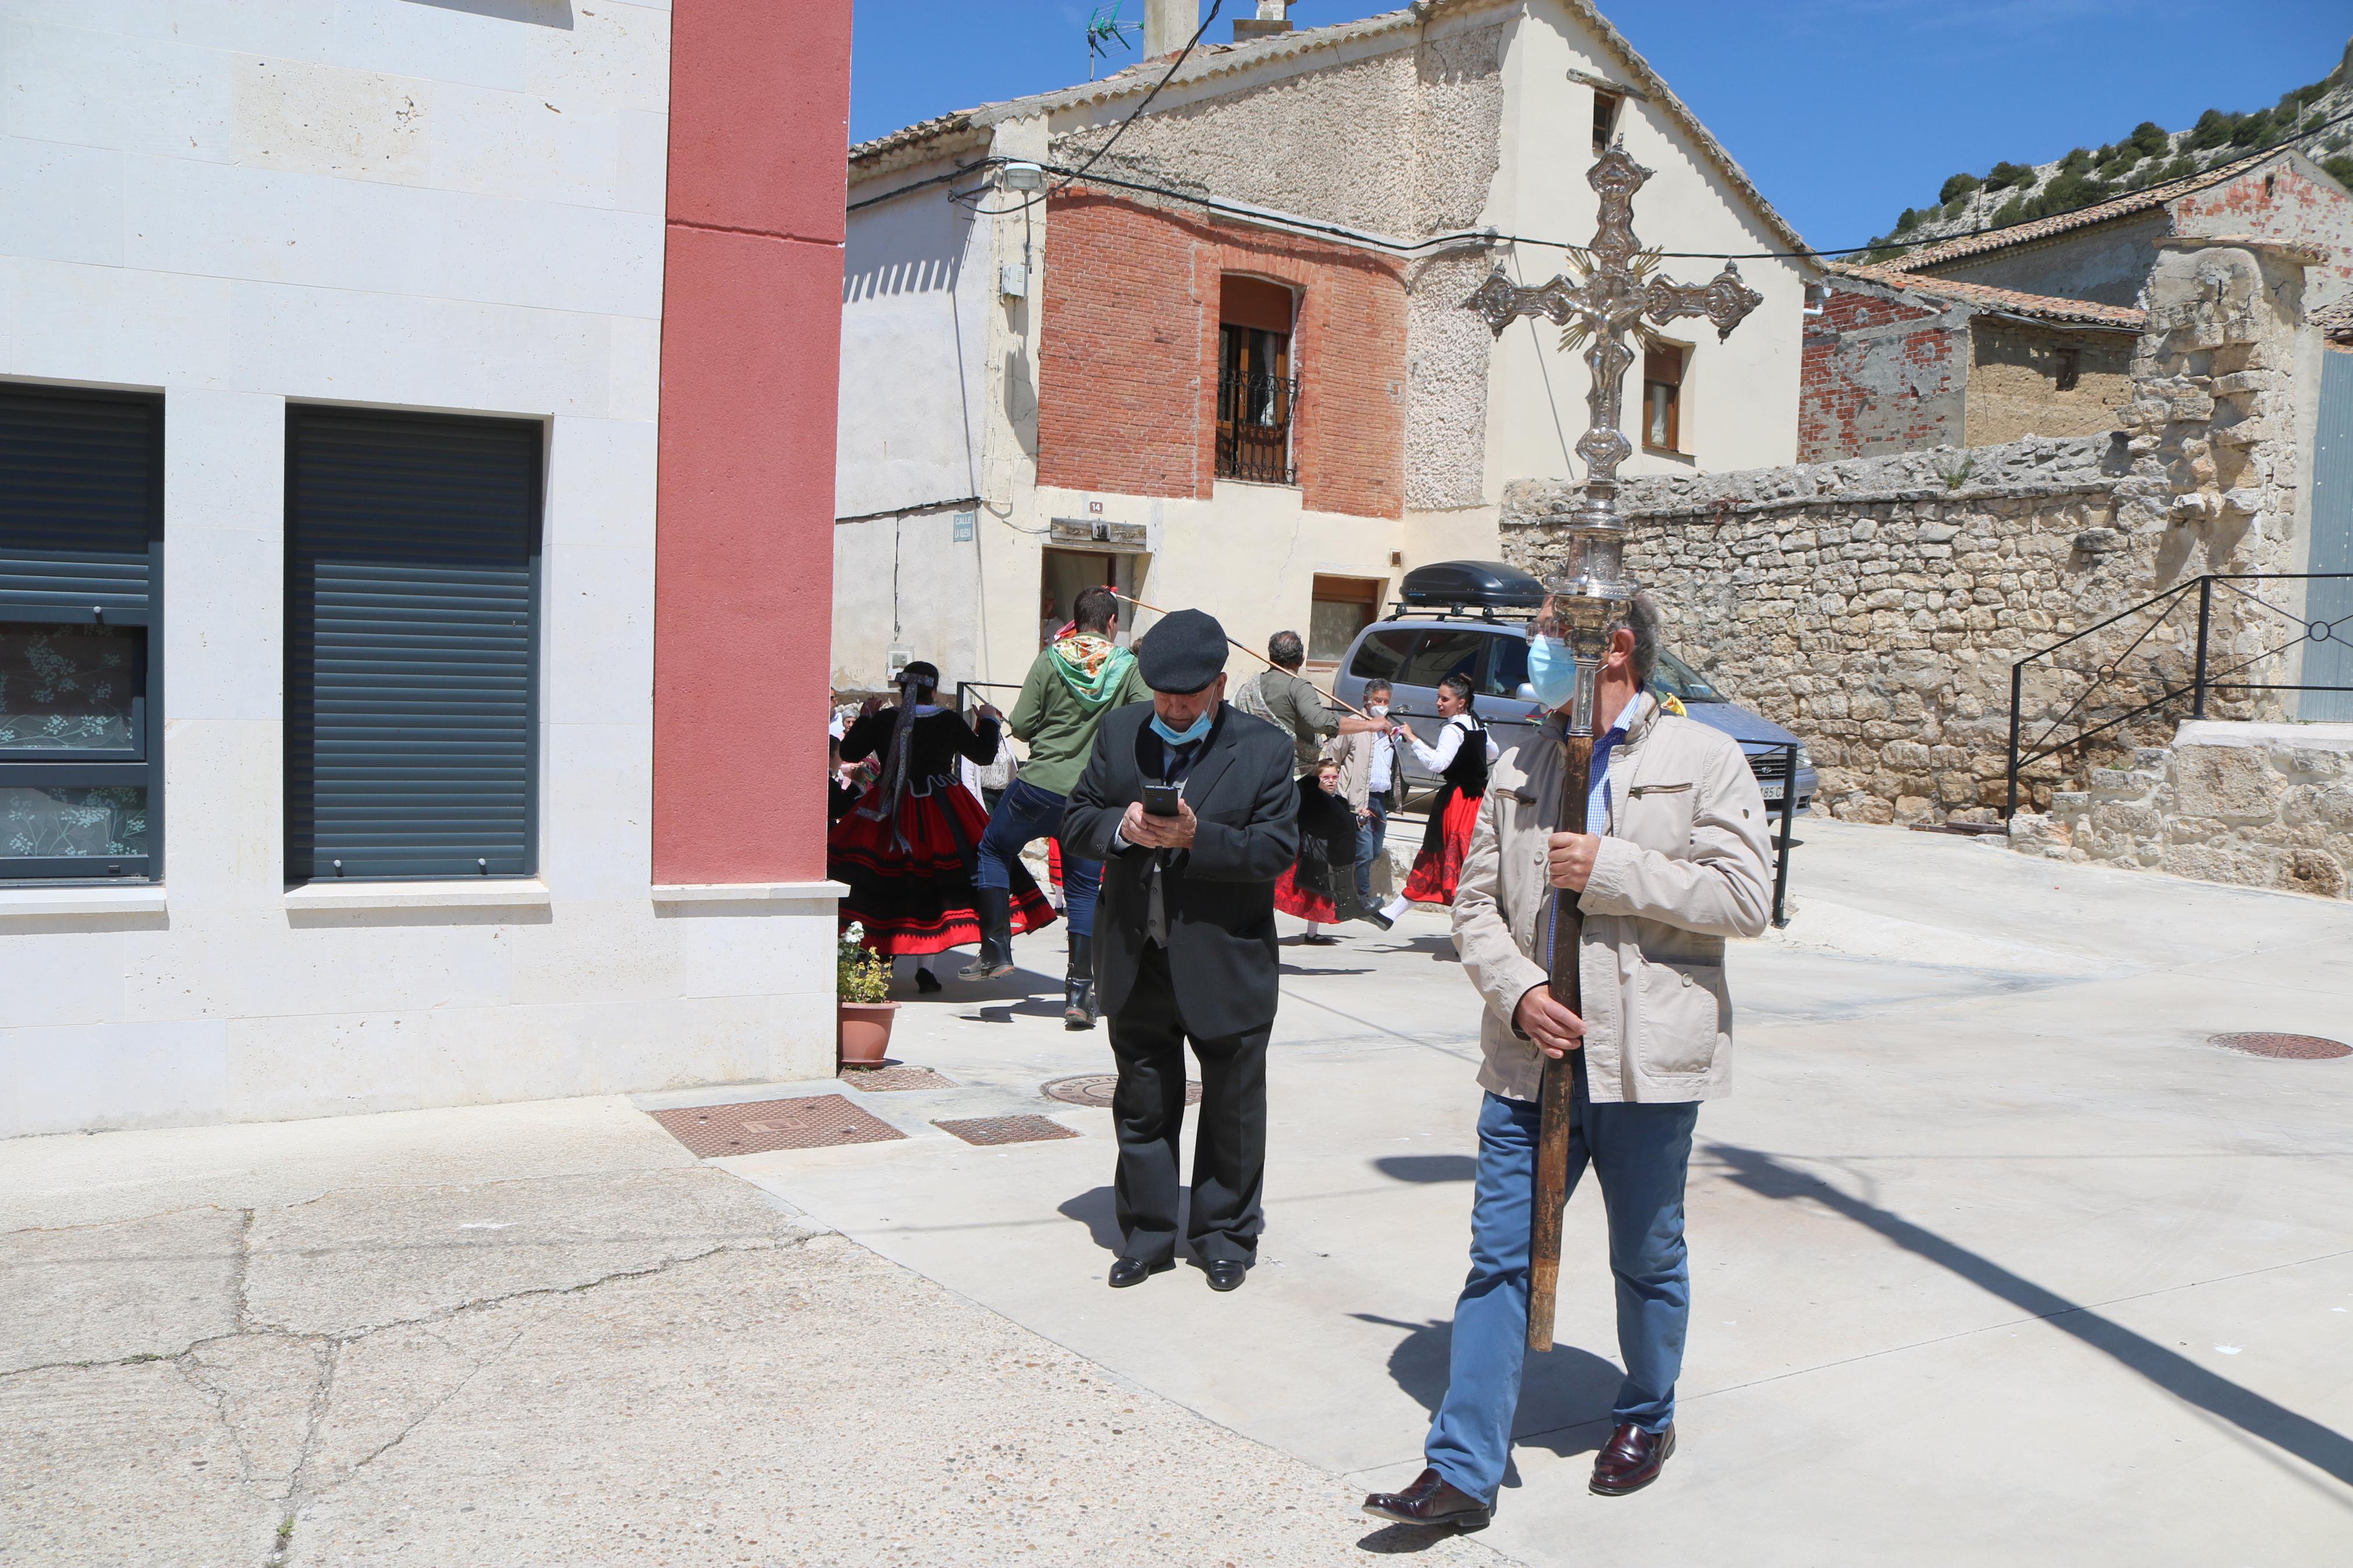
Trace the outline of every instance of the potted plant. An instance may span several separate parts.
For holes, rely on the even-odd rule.
[[[888,999],[890,970],[886,960],[862,946],[863,926],[854,921],[838,940],[838,1055],[842,1066],[878,1066],[883,1064],[898,1004]]]

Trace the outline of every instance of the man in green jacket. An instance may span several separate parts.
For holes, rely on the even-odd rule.
[[[1083,590],[1075,600],[1075,630],[1040,652],[1031,665],[1008,725],[1012,734],[1029,743],[1029,756],[997,803],[979,846],[976,879],[985,932],[979,955],[960,977],[968,980],[990,978],[1011,972],[1009,866],[1029,841],[1044,836],[1059,838],[1068,795],[1087,764],[1102,718],[1115,708],[1152,699],[1131,652],[1112,641],[1117,624],[1117,595],[1106,586]],[[1103,863],[1077,857],[1064,845],[1061,861],[1070,935],[1065,985],[1065,1024],[1071,1029],[1092,1029],[1097,1017],[1091,940]]]

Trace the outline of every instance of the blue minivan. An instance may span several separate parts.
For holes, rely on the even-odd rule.
[[[1335,675],[1334,694],[1359,708],[1366,681],[1385,678],[1393,689],[1393,708],[1428,744],[1433,742],[1440,723],[1434,708],[1438,684],[1451,674],[1463,674],[1473,683],[1475,711],[1504,746],[1543,716],[1526,682],[1526,624],[1542,604],[1543,586],[1525,573],[1495,562],[1450,562],[1417,569],[1405,578],[1398,608],[1360,631]],[[1725,697],[1685,662],[1662,648],[1650,689],[1680,699],[1689,717],[1742,742],[1768,802],[1779,802],[1784,752],[1778,748],[1798,741],[1787,729]],[[1817,788],[1817,774],[1810,752],[1799,745],[1795,811],[1807,811]],[[1407,781],[1417,787],[1434,787],[1439,782],[1406,754]]]

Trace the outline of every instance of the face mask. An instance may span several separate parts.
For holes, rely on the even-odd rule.
[[[1567,706],[1575,694],[1577,680],[1576,661],[1562,639],[1539,635],[1532,640],[1527,656],[1527,678],[1539,704],[1548,711]]]
[[[1212,722],[1213,708],[1205,708],[1193,722],[1182,731],[1175,731],[1155,712],[1150,721],[1150,727],[1166,743],[1176,746],[1189,745],[1202,739],[1208,732]]]
[[[1369,716],[1376,718],[1386,717],[1389,711],[1388,704],[1376,703],[1367,706],[1366,711]]]

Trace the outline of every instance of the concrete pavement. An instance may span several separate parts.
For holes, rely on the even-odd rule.
[[[0,1144],[0,1562],[1328,1563],[1426,1546],[1431,1563],[2094,1563],[2335,1562],[2353,1528],[2353,1062],[2250,1059],[2206,1044],[2220,1030],[2353,1035],[2353,910],[2318,900],[2032,861],[1962,839],[1807,821],[1790,931],[1735,951],[1738,1088],[1703,1113],[1690,1201],[1695,1307],[1676,1460],[1646,1493],[1604,1501],[1582,1486],[1618,1376],[1597,1198],[1571,1202],[1557,1349],[1530,1360],[1516,1468],[1489,1532],[1437,1542],[1352,1514],[1356,1493],[1410,1477],[1443,1369],[1467,1230],[1476,1009],[1435,913],[1326,949],[1285,945],[1285,999],[1272,1054],[1269,1233],[1249,1285],[1220,1297],[1190,1268],[1109,1292],[1109,1113],[1040,1101],[1041,1083],[1112,1066],[1103,1034],[1066,1034],[1046,993],[1061,932],[1021,940],[1026,974],[904,1007],[892,1055],[946,1073],[955,1088],[851,1096],[906,1140],[697,1163],[642,1110],[840,1089],[827,1083]],[[962,1144],[932,1121],[1014,1110],[1050,1113],[1082,1137],[993,1148]]]

